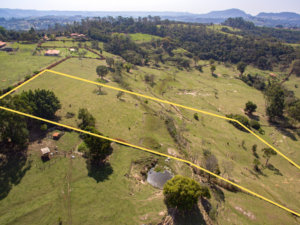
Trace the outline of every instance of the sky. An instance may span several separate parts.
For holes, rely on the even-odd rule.
[[[241,0],[167,0],[107,0],[103,1],[99,0],[50,0],[46,1],[28,0],[11,0],[7,1],[1,0],[0,8],[23,9],[50,10],[86,11],[163,11],[186,12],[194,13],[198,14],[207,13],[211,11],[216,11],[234,8],[240,9],[254,16],[261,12],[295,12],[300,14],[300,0],[247,0],[249,1]]]

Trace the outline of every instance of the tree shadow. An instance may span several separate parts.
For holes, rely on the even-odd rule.
[[[31,167],[31,163],[30,159],[26,165],[27,160],[27,156],[25,152],[16,152],[18,153],[11,154],[7,154],[5,158],[1,161],[0,162],[0,194],[0,201],[5,198],[6,198],[10,191],[11,191],[12,187],[19,184],[26,173]]]
[[[284,128],[279,128],[278,131],[282,134],[290,138],[294,141],[298,141],[298,140],[294,134],[288,130]]]
[[[218,76],[216,74],[212,73],[212,75],[214,78],[218,78]]]
[[[96,183],[102,182],[106,180],[109,180],[109,176],[113,173],[113,169],[109,163],[108,162],[104,162],[100,164],[90,163],[88,159],[86,162],[87,163],[88,175],[90,177],[96,180],[98,182]]]
[[[225,202],[225,197],[224,193],[221,188],[220,188],[215,185],[211,185],[210,188],[214,197],[217,201],[221,203],[221,202]]]
[[[255,152],[252,154],[258,159],[260,159],[259,155]]]
[[[249,118],[257,121],[260,121],[260,117],[256,115],[251,114],[247,114]]]
[[[113,68],[107,67],[107,69],[111,72],[115,72],[115,69]]]
[[[207,225],[206,221],[205,221],[201,212],[200,211],[199,207],[196,205],[195,204],[191,211],[185,212],[179,212],[176,210],[175,214],[173,209],[168,208],[169,214],[170,215],[174,215],[173,217],[174,225],[194,225],[196,224]]]
[[[275,168],[272,164],[268,164],[267,168],[272,171],[274,171],[274,174],[277,175],[283,176],[283,174],[278,170],[280,169]]]

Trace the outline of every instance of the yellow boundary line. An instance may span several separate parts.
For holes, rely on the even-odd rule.
[[[165,154],[151,150],[138,146],[123,142],[110,138],[72,127],[62,124],[41,118],[24,113],[0,106],[0,109],[6,110],[15,113],[25,116],[29,117],[49,123],[84,133],[111,141],[125,145],[155,154],[174,159],[188,164],[197,168],[230,184],[241,189],[242,190],[259,198],[264,200],[285,210],[300,217],[300,214],[293,211],[281,205],[262,196],[230,181],[211,172],[186,160],[181,159]],[[195,109],[166,101],[143,95],[124,90],[106,85],[94,82],[68,75],[49,70],[44,70],[39,74],[25,82],[21,85],[17,87],[9,92],[1,96],[0,99],[1,99],[25,84],[47,71],[55,73],[61,75],[84,81],[117,90],[126,92],[127,93],[136,95],[150,99],[166,103],[167,104],[171,104],[199,112],[215,116],[239,123],[242,126],[269,146],[271,147],[291,162],[291,161],[277,150],[267,143],[238,121],[225,117]],[[294,162],[293,164],[299,168]]]

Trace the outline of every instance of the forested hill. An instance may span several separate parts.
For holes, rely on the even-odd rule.
[[[209,28],[204,24],[176,22],[177,21],[161,20],[158,16],[153,17],[149,16],[135,20],[131,17],[128,18],[120,17],[115,18],[111,17],[84,19],[80,22],[76,22],[64,26],[58,25],[51,27],[46,31],[35,31],[33,28],[27,32],[19,32],[0,29],[0,39],[5,41],[12,40],[36,41],[46,34],[54,39],[59,36],[67,36],[71,33],[80,33],[85,34],[87,39],[104,42],[104,50],[108,52],[122,56],[126,61],[140,66],[144,60],[149,60],[149,53],[147,45],[155,46],[157,55],[154,57],[160,57],[161,53],[166,52],[170,54],[167,60],[181,62],[186,66],[189,62],[183,62],[182,59],[174,57],[172,51],[178,48],[183,48],[190,52],[186,56],[190,58],[197,57],[203,60],[213,59],[219,61],[236,63],[243,61],[264,70],[272,70],[274,66],[283,70],[289,67],[292,61],[300,58],[300,54],[298,50],[289,45],[282,44],[284,39],[290,42],[295,42],[300,40],[300,32],[283,30],[278,30],[271,28],[262,28],[256,27],[251,23],[245,21],[241,18],[229,19],[224,24],[241,29],[242,30],[235,31],[225,27],[221,28],[227,33],[215,31]],[[147,43],[142,44],[138,44],[131,40],[130,36],[115,34],[118,33],[144,33],[158,36],[163,39],[155,39]],[[240,34],[243,37],[238,37],[234,35],[230,36],[230,33]],[[85,37],[81,39],[85,42]]]
[[[278,29],[267,27],[258,27],[254,25],[254,23],[247,21],[240,17],[241,18],[230,18],[228,19],[224,22],[221,24],[235,28],[241,29],[241,31],[230,31],[229,29],[223,28],[223,31],[229,33],[245,36],[246,35],[250,35],[256,37],[275,38],[282,42],[293,43],[299,43],[300,41],[300,31],[292,30]]]
[[[259,13],[256,17],[268,18],[272,19],[272,18],[276,19],[275,18],[279,19],[277,18],[284,19],[300,19],[300,14],[289,12],[273,13],[267,13],[261,12],[263,13]]]

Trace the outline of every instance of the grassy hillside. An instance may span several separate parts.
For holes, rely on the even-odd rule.
[[[172,107],[154,102],[150,100],[148,104],[143,103],[144,99],[138,99],[126,93],[121,100],[116,98],[117,91],[105,88],[106,95],[98,95],[92,92],[97,90],[96,85],[90,84],[53,74],[46,73],[24,87],[23,90],[42,88],[53,90],[64,105],[57,115],[61,117],[61,123],[77,127],[76,117],[69,119],[64,117],[68,111],[77,114],[79,107],[86,107],[96,117],[98,129],[104,134],[114,138],[120,138],[137,145],[143,145],[150,148],[161,145],[157,150],[164,153],[169,153],[168,148],[177,149],[176,145],[169,134],[165,126],[164,121],[159,118],[160,111],[175,118],[179,127],[185,121],[187,130],[183,133],[189,144],[183,151],[177,150],[179,154],[198,155],[198,163],[202,160],[202,148],[209,148],[217,157],[220,163],[224,160],[231,160],[228,156],[232,157],[235,167],[232,176],[239,184],[272,200],[300,212],[295,198],[300,198],[295,193],[300,191],[296,181],[300,178],[299,171],[280,156],[272,157],[270,161],[274,168],[263,170],[264,175],[254,175],[244,168],[252,170],[252,162],[254,158],[250,150],[253,144],[258,144],[258,154],[261,162],[266,163],[260,150],[266,146],[251,135],[238,130],[224,120],[200,114],[200,122],[193,119],[194,112],[183,109],[177,110]],[[263,135],[257,134],[270,143],[298,164],[300,161],[297,153],[298,137],[290,130],[278,130],[268,124],[264,107],[265,102],[262,93],[250,87],[241,81],[234,79],[237,72],[218,64],[217,69],[212,76],[208,66],[203,68],[203,74],[193,69],[188,71],[184,69],[180,70],[171,63],[166,63],[156,67],[152,65],[145,67],[138,67],[130,73],[123,72],[123,75],[134,91],[143,94],[156,97],[180,104],[214,113],[223,116],[228,113],[244,114],[243,109],[248,100],[252,101],[258,105],[256,115],[267,134]],[[98,79],[95,70],[97,65],[106,65],[105,61],[91,60],[85,60],[71,59],[57,66],[54,70],[94,81]],[[229,202],[236,202],[240,195],[227,194],[226,200],[220,213],[224,213],[231,207],[235,207]],[[269,212],[268,208],[259,208],[256,214],[248,203],[243,205],[257,217],[259,221],[266,219],[259,215]],[[143,78],[145,74],[154,74],[156,77],[154,86],[145,83]],[[284,220],[293,221],[293,217],[280,210]],[[142,143],[145,138],[152,138],[149,147]],[[249,67],[247,72],[256,71],[256,69]],[[159,93],[161,89],[166,90],[163,96]],[[106,78],[113,80],[111,72]],[[109,82],[108,85],[119,86],[113,82]],[[178,71],[174,81],[173,72]],[[248,218],[247,223],[256,223]],[[243,139],[246,144],[241,148]],[[277,220],[271,221],[275,223],[282,223]],[[208,64],[203,61],[199,64]]]

